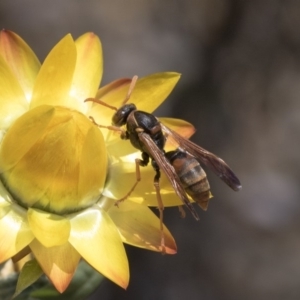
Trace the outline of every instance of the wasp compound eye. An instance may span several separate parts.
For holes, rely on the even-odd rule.
[[[128,117],[131,112],[136,110],[136,106],[133,104],[126,104],[117,110],[117,111],[113,116],[112,120],[112,124],[119,127],[125,125]]]

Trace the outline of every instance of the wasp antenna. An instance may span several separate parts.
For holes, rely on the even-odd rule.
[[[88,98],[83,101],[85,102],[92,102],[97,103],[101,105],[105,106],[113,110],[117,111],[118,109],[115,107],[110,105],[99,99],[93,98]]]
[[[122,105],[126,104],[127,102],[130,98],[132,92],[135,86],[138,79],[138,76],[137,75],[133,76],[133,77],[130,84],[127,94],[123,102],[122,101]]]

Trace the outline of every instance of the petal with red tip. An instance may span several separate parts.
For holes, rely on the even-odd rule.
[[[124,242],[134,246],[158,252],[162,251],[161,239],[162,233],[160,229],[160,220],[148,207],[128,201],[121,202],[118,207],[114,206],[109,210],[109,215],[117,226],[120,232]],[[168,254],[175,254],[177,249],[175,241],[169,230],[164,225],[163,230],[163,234],[165,242],[165,252]]]
[[[102,77],[103,69],[102,47],[99,38],[93,33],[87,33],[79,37],[75,42],[77,53],[77,58],[75,70],[72,84],[70,92],[71,96],[75,97],[78,101],[81,106],[81,112],[87,106],[83,101],[89,97],[95,97],[97,91]]]
[[[68,219],[62,216],[57,215],[49,213],[36,209],[29,208],[27,213],[28,221],[34,235],[39,241],[42,244],[46,247],[50,247],[62,245],[67,243],[69,237],[70,231],[70,223]]]
[[[68,34],[53,48],[45,60],[37,77],[32,96],[31,108],[44,104],[66,106],[72,108],[77,108],[77,104],[69,95],[76,63],[76,49],[75,44],[70,34]]]
[[[68,243],[58,246],[47,248],[43,246],[40,242],[35,239],[31,242],[30,247],[31,249],[44,272],[48,277],[51,281],[57,290],[62,293],[68,286],[74,274],[80,259],[80,256],[76,250]]]
[[[11,31],[5,30],[0,31],[0,53],[12,71],[19,82],[23,90],[27,100],[31,98],[33,88],[38,72],[40,68],[40,63],[38,59],[34,53],[31,49],[21,37]]]
[[[115,225],[106,212],[101,210],[100,208],[95,207],[86,210],[70,218],[71,224],[71,231],[70,242],[74,247],[87,262],[105,276],[125,289],[127,287],[129,280],[129,272],[128,263],[124,247],[119,233]]]

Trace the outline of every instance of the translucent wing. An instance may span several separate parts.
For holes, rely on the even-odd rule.
[[[192,213],[194,217],[198,220],[199,218],[197,213],[192,205],[189,200],[177,174],[176,174],[174,169],[167,159],[162,151],[157,147],[155,143],[147,133],[141,132],[138,135],[140,140],[144,144],[148,151],[150,155],[155,161],[159,167],[165,174],[173,187],[176,193],[182,201]]]
[[[187,139],[181,136],[177,133],[161,123],[161,126],[164,132],[169,136],[170,136],[178,143],[179,147],[188,153],[193,156],[208,167],[219,177],[231,188],[236,191],[240,190],[242,186],[239,180],[234,173],[230,168],[223,160],[212,153],[199,146]]]

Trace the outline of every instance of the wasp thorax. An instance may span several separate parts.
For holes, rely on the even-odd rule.
[[[104,185],[106,175],[107,159],[105,144],[100,130],[93,125],[86,116],[78,112],[62,107],[44,105],[35,108],[26,113],[16,120],[7,132],[1,144],[0,153],[0,175],[2,181],[15,200],[25,207],[33,207],[61,214],[76,211],[89,206],[97,201]]]

